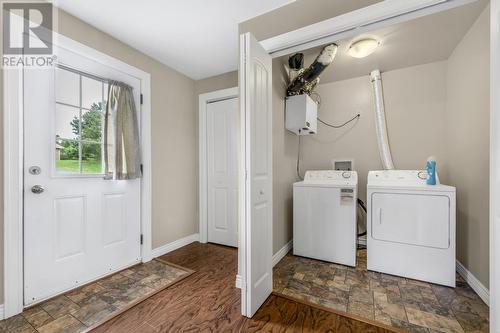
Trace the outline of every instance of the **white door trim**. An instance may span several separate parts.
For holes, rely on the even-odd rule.
[[[4,122],[3,126],[4,132],[4,287],[4,313],[5,319],[23,311],[23,306],[23,153],[23,137],[22,126],[23,122],[22,113],[23,104],[22,85],[22,70],[4,69]]]
[[[387,26],[407,21],[413,19],[442,11],[473,2],[478,0],[386,0],[381,2],[344,14],[286,33],[263,40],[261,43],[265,50],[274,57],[278,57],[344,39],[356,37],[363,33]]]
[[[5,317],[7,318],[22,312],[23,308],[23,150],[23,85],[21,69],[5,69],[3,78],[4,82],[4,122],[3,126],[4,132],[4,259],[4,299]],[[143,236],[143,243],[141,247],[142,262],[146,262],[152,259],[151,238],[151,111],[150,74],[94,49],[70,39],[62,35],[54,33],[54,44],[65,48],[107,66],[135,77],[141,81],[141,92],[143,96],[143,103],[141,107],[141,138],[143,166],[143,177],[141,181],[141,232]]]
[[[500,198],[500,172],[499,168],[500,148],[500,96],[498,93],[500,86],[500,0],[492,0],[490,10],[490,118],[490,220],[490,291],[489,295],[490,315],[490,332],[496,333],[500,333],[500,206],[499,202]]]
[[[207,161],[207,119],[206,115],[207,109],[207,104],[215,102],[234,98],[238,98],[238,87],[231,88],[205,93],[199,95],[199,209],[200,213],[199,218],[199,227],[200,243],[208,243],[208,179],[207,174],[208,170]]]

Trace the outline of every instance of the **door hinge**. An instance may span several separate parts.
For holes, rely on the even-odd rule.
[[[143,95],[141,92],[140,97],[140,104],[142,105],[144,101]]]
[[[140,168],[141,175],[143,175],[143,163],[142,165],[141,163]]]
[[[141,234],[140,237],[140,245],[143,245],[143,234]]]

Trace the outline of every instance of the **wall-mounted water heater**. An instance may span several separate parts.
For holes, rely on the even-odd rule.
[[[305,94],[290,96],[285,99],[286,106],[285,125],[286,129],[297,135],[308,135],[317,133],[317,111],[318,105],[309,95]]]

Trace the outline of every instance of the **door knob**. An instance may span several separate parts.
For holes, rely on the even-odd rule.
[[[41,194],[45,190],[43,186],[39,185],[34,185],[31,189],[31,191],[35,194]]]

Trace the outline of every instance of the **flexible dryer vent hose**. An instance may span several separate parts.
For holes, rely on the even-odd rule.
[[[388,138],[386,123],[384,102],[382,85],[381,74],[379,70],[375,70],[370,73],[370,79],[372,84],[374,100],[375,110],[376,130],[379,149],[381,159],[383,166],[384,170],[390,170],[394,169],[394,165],[392,159]]]

